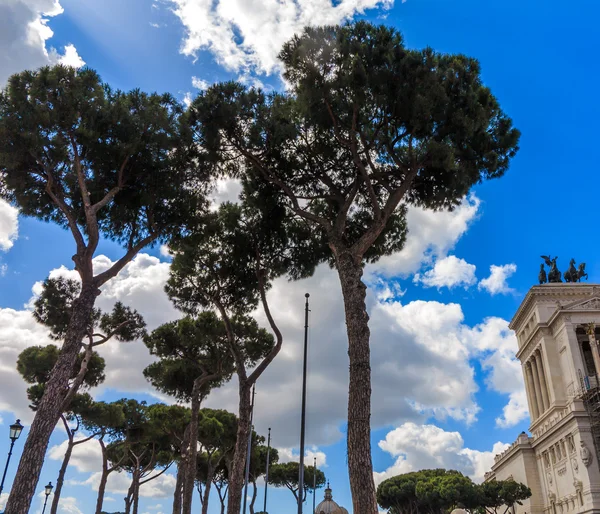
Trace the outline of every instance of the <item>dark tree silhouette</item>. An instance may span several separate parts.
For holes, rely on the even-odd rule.
[[[127,265],[143,248],[180,231],[197,209],[201,184],[193,192],[184,186],[188,175],[194,171],[186,150],[186,132],[180,123],[181,107],[170,95],[148,94],[135,90],[127,93],[110,89],[93,70],[55,66],[13,75],[0,95],[0,197],[19,207],[21,214],[57,224],[71,232],[75,247],[74,264],[81,280],[80,290],[72,305],[58,360],[48,381],[27,438],[5,511],[9,514],[27,514],[35,491],[50,436],[60,418],[72,370],[94,313],[94,304],[102,286]],[[95,274],[93,260],[102,236],[124,246],[124,254],[108,269]]]
[[[199,95],[193,104],[190,118],[196,139],[217,173],[261,181],[273,189],[270,201],[285,209],[288,216],[309,225],[315,255],[335,266],[340,279],[345,310],[350,365],[347,452],[354,513],[377,514],[370,445],[371,381],[369,320],[366,307],[366,287],[362,280],[363,265],[403,248],[406,234],[405,213],[410,204],[431,209],[452,209],[480,181],[502,176],[517,150],[519,134],[488,88],[482,84],[478,61],[468,57],[405,48],[401,35],[394,29],[361,21],[343,26],[308,28],[285,45],[280,55],[289,92],[269,94],[234,83],[217,84]]]

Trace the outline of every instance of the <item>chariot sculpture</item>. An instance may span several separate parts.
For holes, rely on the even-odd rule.
[[[566,282],[580,282],[582,278],[588,278],[588,275],[585,271],[586,263],[580,263],[578,269],[575,265],[575,260],[571,258],[568,270],[563,274],[558,270],[556,261],[558,257],[551,258],[550,256],[541,256],[545,263],[550,269],[547,275],[543,262],[540,266],[540,270],[538,278],[540,284],[549,283],[558,283],[562,282],[563,275]]]

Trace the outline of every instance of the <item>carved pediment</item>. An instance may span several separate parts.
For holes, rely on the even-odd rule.
[[[600,311],[600,297],[593,297],[595,298],[588,299],[581,301],[576,302],[570,305],[564,307],[563,310],[569,311],[590,310],[596,310]]]

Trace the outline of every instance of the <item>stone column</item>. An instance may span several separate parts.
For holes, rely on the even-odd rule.
[[[526,386],[530,401],[532,420],[539,418],[539,413],[537,403],[537,398],[534,384],[533,379],[531,362],[527,361],[525,364],[525,376]]]
[[[550,405],[546,378],[545,377],[545,371],[542,358],[541,349],[539,349],[535,352],[536,358],[536,365],[538,368],[538,372],[540,379],[540,383],[542,394],[541,394],[545,409],[548,409]]]
[[[541,388],[538,369],[536,363],[535,353],[530,359],[531,363],[534,384],[534,388],[536,392],[536,395],[538,410],[540,417],[545,411],[543,400],[541,394]]]
[[[596,376],[599,377],[600,375],[600,355],[597,341],[595,335],[595,327],[594,323],[589,323],[586,327],[586,332],[588,336],[591,350],[593,357],[596,372]]]

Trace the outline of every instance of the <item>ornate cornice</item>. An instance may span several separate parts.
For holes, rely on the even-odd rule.
[[[544,301],[553,301],[553,299],[566,299],[570,297],[575,301],[575,297],[595,296],[595,294],[600,294],[600,284],[576,283],[551,283],[547,284],[539,285],[533,287],[529,290],[510,323],[509,328],[518,332],[523,319],[535,302]]]
[[[550,409],[531,424],[530,428],[530,432],[532,435],[532,442],[533,446],[537,446],[570,421],[576,418],[575,417],[574,412],[570,411],[566,404],[561,404]]]
[[[590,299],[582,301],[583,302],[578,302],[574,305],[570,306],[564,308],[565,311],[574,312],[595,310],[600,311],[600,297],[595,296]]]

